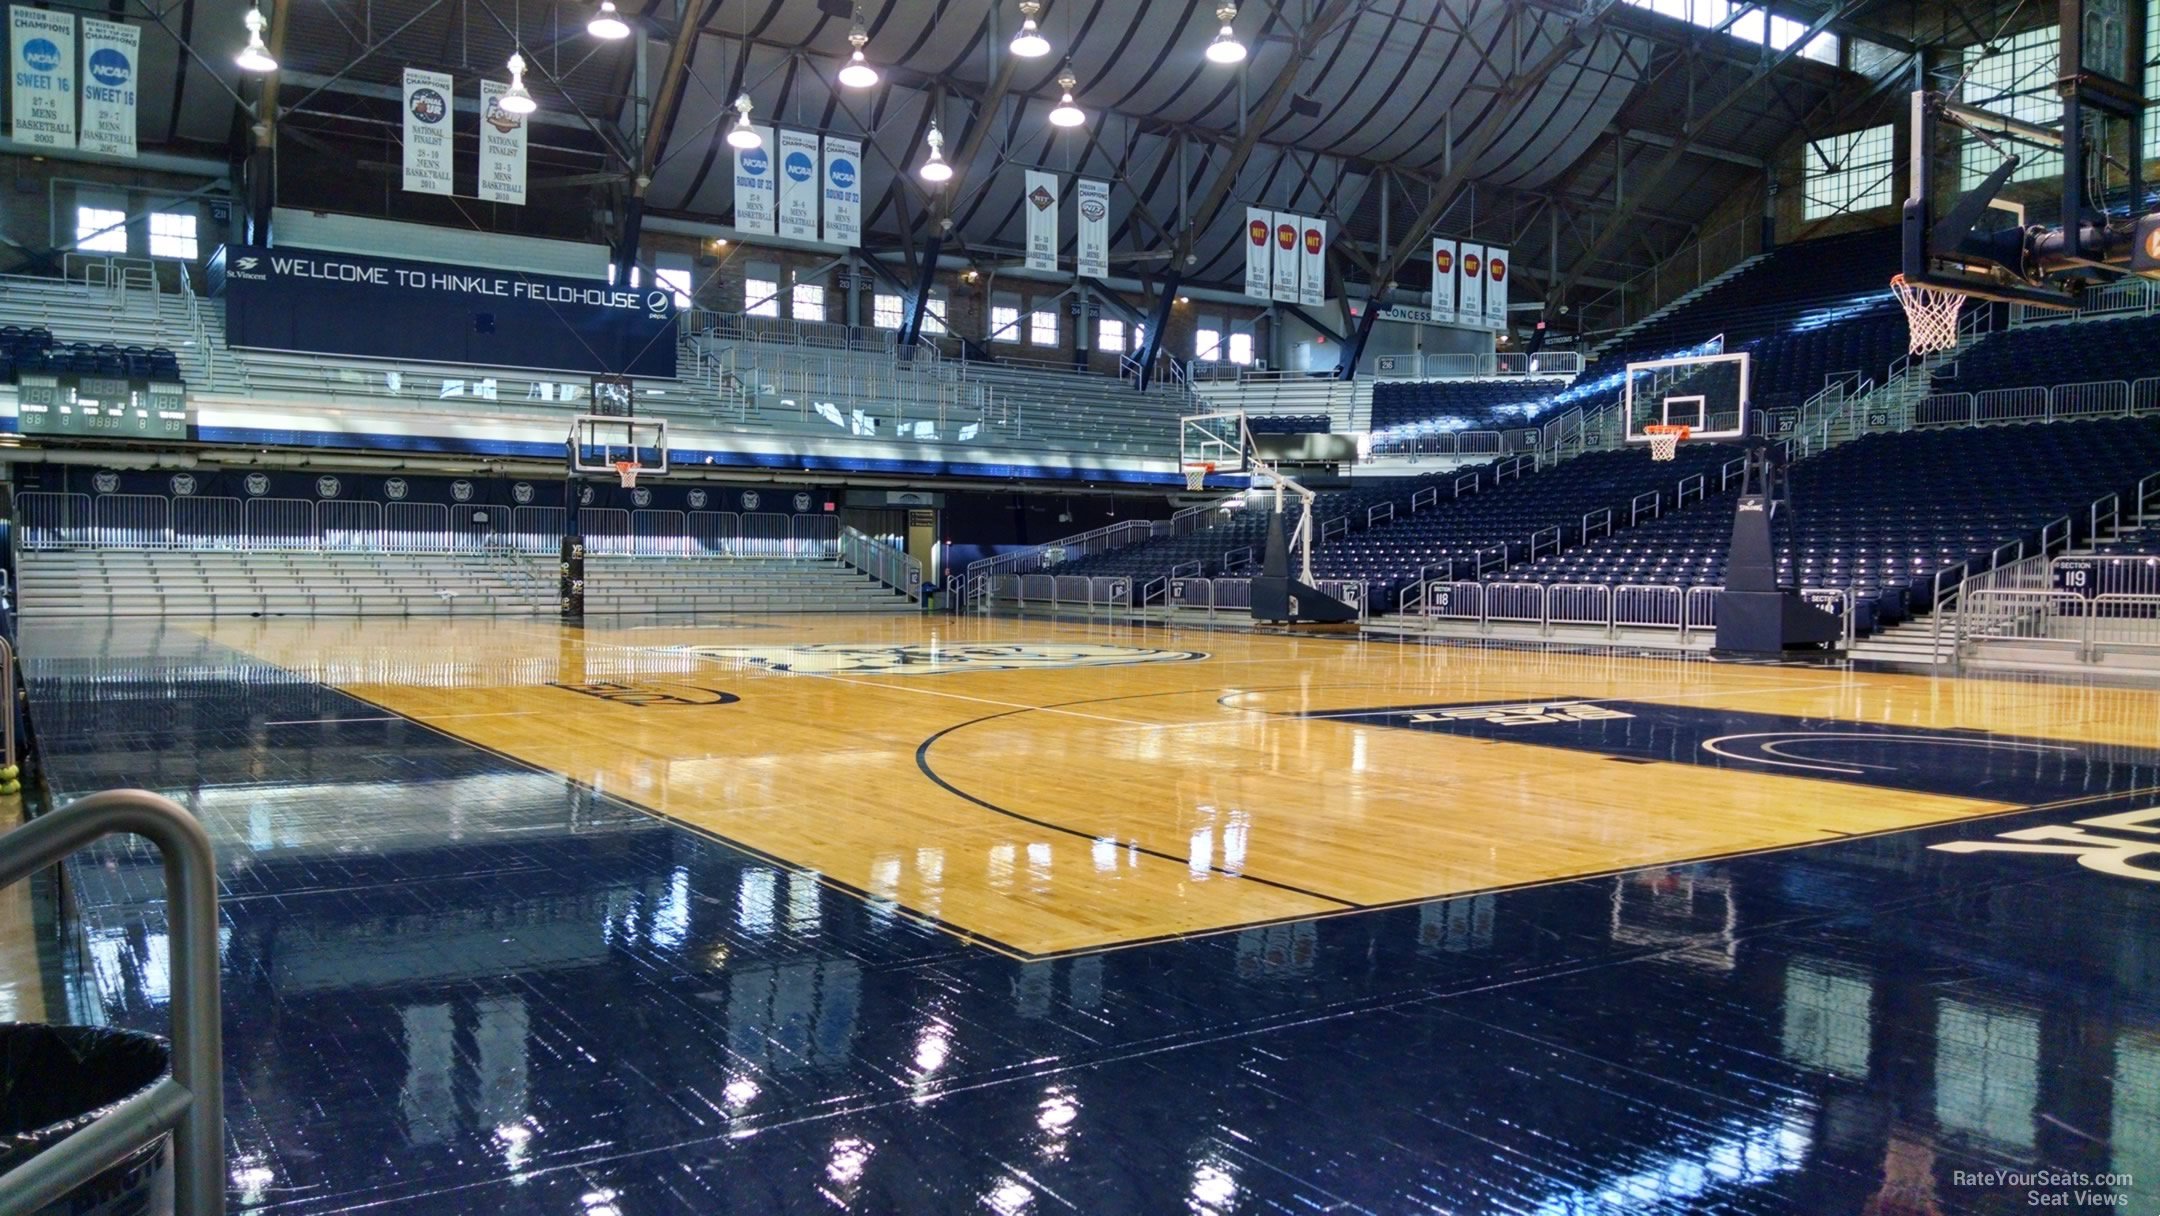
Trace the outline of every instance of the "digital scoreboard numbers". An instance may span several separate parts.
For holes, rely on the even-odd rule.
[[[139,383],[122,378],[25,374],[17,382],[19,430],[26,435],[35,434],[113,439],[185,441],[188,437],[189,420],[184,385],[166,382]]]

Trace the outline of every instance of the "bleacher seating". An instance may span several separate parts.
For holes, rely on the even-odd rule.
[[[2160,373],[2160,314],[2008,329],[1989,334],[1936,376],[1936,391],[1978,392],[1993,389],[2138,379]]]
[[[1126,575],[1142,581],[1170,575],[1173,570],[1196,564],[1208,577],[1231,573],[1231,561],[1249,553],[1256,561],[1265,542],[1272,500],[1264,497],[1221,512],[1209,525],[1184,535],[1160,537],[1057,565],[1053,572],[1063,575]],[[1410,513],[1412,498],[1420,491],[1434,486],[1444,499],[1454,476],[1436,474],[1418,477],[1359,479],[1350,489],[1317,492],[1312,513],[1317,528],[1325,528],[1330,520],[1348,517],[1353,529],[1364,527],[1371,512],[1383,504],[1392,504],[1397,518]],[[1316,535],[1314,545],[1316,568],[1326,544]]]
[[[1327,433],[1332,431],[1332,420],[1327,414],[1250,414],[1247,418],[1247,427],[1252,434],[1286,434]]]
[[[453,615],[529,614],[554,607],[553,585],[540,583],[537,564],[530,577],[520,579],[502,561],[481,555],[205,550],[80,549],[24,552],[18,558],[20,581],[18,609],[24,616],[63,615],[67,617]]]
[[[1984,570],[1997,550],[2022,540],[2037,541],[2044,526],[2065,516],[2080,522],[2089,504],[2110,493],[2127,491],[2160,466],[2160,420],[2141,418],[1867,436],[1792,467],[1796,546],[1780,556],[1780,573],[1802,586],[1851,589],[1860,630],[1889,625],[1929,608],[1938,574],[1961,563]],[[1640,527],[1518,565],[1500,576],[1508,581],[1701,586],[1722,585],[1734,499],[1714,491],[1705,501]]]
[[[1530,418],[1547,408],[1552,395],[1566,387],[1568,381],[1544,379],[1452,380],[1448,381],[1378,381],[1374,387],[1372,426],[1376,432],[1415,431],[1428,428],[1465,429],[1498,429],[1513,425],[1527,425]]]
[[[918,606],[900,593],[837,561],[790,558],[738,558],[734,559],[596,556],[587,559],[587,614],[693,615],[750,612],[863,612],[912,610]]]

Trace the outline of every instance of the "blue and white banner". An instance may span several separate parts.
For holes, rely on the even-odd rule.
[[[403,73],[403,189],[446,196],[453,194],[453,128],[452,115],[453,79],[449,74],[406,68]]]
[[[1076,183],[1079,217],[1077,251],[1077,271],[1079,275],[1103,279],[1109,275],[1108,218],[1110,187],[1107,182],[1083,179]]]
[[[80,149],[87,152],[129,159],[137,157],[137,120],[140,29],[136,26],[87,17],[81,21],[85,67],[82,88]]]
[[[480,114],[477,194],[483,200],[522,206],[526,202],[528,141],[526,116],[507,112],[500,106],[500,98],[509,91],[506,83],[483,79],[480,86]]]
[[[861,141],[828,135],[824,140],[823,230],[825,242],[851,248],[861,244],[862,175],[862,146]]]
[[[232,347],[336,354],[414,362],[671,378],[676,375],[673,293],[663,287],[621,288],[597,281],[284,247],[270,249],[235,245],[220,249],[209,264],[210,291],[225,300],[227,340]]]
[[[76,147],[76,20],[75,15],[15,5],[10,7],[12,102],[12,138],[18,143],[40,147],[71,149]]]
[[[815,242],[820,239],[819,214],[820,141],[816,134],[781,129],[777,134],[779,171],[778,184],[778,229],[781,237]]]
[[[1490,328],[1503,331],[1507,326],[1509,255],[1506,249],[1489,246],[1485,250],[1485,299],[1484,322]]]
[[[734,150],[734,227],[740,233],[771,236],[776,234],[776,199],[774,158],[775,134],[771,127],[752,127],[761,141],[757,147]]]
[[[1028,169],[1024,174],[1023,212],[1026,220],[1025,266],[1031,270],[1056,271],[1059,248],[1059,182],[1056,174]]]

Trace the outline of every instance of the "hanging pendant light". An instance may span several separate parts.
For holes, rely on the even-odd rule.
[[[1023,58],[1038,58],[1049,54],[1051,47],[1047,39],[1040,33],[1036,19],[1039,15],[1042,7],[1039,0],[1020,0],[1019,9],[1023,16],[1022,26],[1009,45],[1012,53]]]
[[[868,35],[861,22],[861,14],[858,8],[855,23],[848,37],[852,52],[847,63],[838,74],[839,83],[849,88],[862,89],[873,87],[879,83],[880,75],[874,67],[867,62],[863,48],[868,40]]]
[[[1073,92],[1078,82],[1068,63],[1057,80],[1062,90],[1061,100],[1050,112],[1047,119],[1054,125],[1061,128],[1074,128],[1086,123],[1086,114],[1075,103]]]
[[[754,105],[746,92],[739,96],[734,105],[739,115],[729,132],[727,140],[731,147],[747,150],[760,147],[763,141],[751,124],[750,116]]]
[[[595,37],[610,41],[626,38],[631,32],[630,27],[621,18],[614,0],[602,0],[598,10],[588,23],[587,32]]]
[[[951,165],[942,158],[941,151],[945,139],[934,121],[927,133],[928,157],[918,169],[918,174],[924,181],[934,184],[943,184],[951,179],[954,171]]]
[[[248,34],[247,44],[235,58],[236,64],[245,71],[256,73],[274,72],[278,69],[277,61],[269,54],[263,35],[268,22],[259,9],[252,6],[244,16],[243,22]]]
[[[1221,24],[1218,34],[1205,51],[1206,58],[1213,63],[1228,65],[1239,63],[1245,60],[1248,52],[1244,44],[1236,37],[1232,24],[1237,14],[1237,7],[1229,0],[1225,1],[1216,11],[1216,15]]]
[[[498,107],[506,113],[523,116],[537,111],[537,104],[523,82],[523,76],[526,66],[521,54],[514,52],[506,64],[511,74],[511,85],[497,100]]]

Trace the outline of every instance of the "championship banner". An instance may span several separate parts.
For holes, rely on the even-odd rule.
[[[1248,297],[1264,301],[1272,298],[1271,284],[1273,212],[1248,206],[1246,224],[1245,270],[1244,290]]]
[[[1301,218],[1289,212],[1275,212],[1273,216],[1274,230],[1274,244],[1272,252],[1271,297],[1275,302],[1298,303],[1301,261],[1299,247],[1303,226]]]
[[[861,141],[832,136],[824,138],[823,159],[824,175],[823,204],[823,229],[825,242],[852,248],[861,245],[862,186],[861,182],[862,146]]]
[[[12,138],[19,143],[41,147],[73,149],[76,145],[75,15],[11,5],[10,11],[12,62]]]
[[[516,205],[525,204],[527,183],[527,130],[524,116],[507,112],[500,107],[500,99],[508,90],[508,84],[484,79],[481,83],[481,120],[479,132],[478,196],[484,200]]]
[[[1327,241],[1327,220],[1316,218],[1306,218],[1303,225],[1300,255],[1299,303],[1308,307],[1321,306],[1325,300],[1325,256]]]
[[[451,75],[406,67],[403,73],[403,188],[408,191],[445,195],[453,195],[453,131],[451,101],[454,85]]]
[[[1432,321],[1451,324],[1456,320],[1456,266],[1458,255],[1457,241],[1446,238],[1434,238],[1432,242],[1432,278],[1431,303]]]
[[[286,247],[266,248],[231,245],[218,250],[207,267],[210,291],[225,301],[227,342],[232,347],[346,355],[400,361],[667,378],[676,376],[675,308],[673,292],[662,287],[626,288],[591,280]]]
[[[1484,319],[1489,328],[1504,330],[1507,326],[1509,257],[1507,249],[1488,246],[1485,251],[1486,277],[1485,308]]]
[[[1459,264],[1459,285],[1457,303],[1457,319],[1460,324],[1482,326],[1484,307],[1484,277],[1485,264],[1483,247],[1465,242],[1460,245]]]
[[[1059,245],[1058,228],[1058,182],[1055,174],[1028,169],[1025,173],[1024,212],[1026,216],[1026,267],[1031,270],[1056,271]]]
[[[734,225],[737,232],[771,236],[776,233],[776,194],[774,168],[775,133],[771,127],[754,126],[760,141],[757,147],[734,150]]]
[[[1100,279],[1109,275],[1108,230],[1108,215],[1110,188],[1108,182],[1080,179],[1076,186],[1079,219],[1077,254],[1077,274]]]
[[[140,29],[136,26],[83,17],[82,24],[85,71],[82,92],[80,147],[83,151],[130,159],[137,156],[137,99]]]
[[[781,129],[777,133],[778,159],[780,170],[778,178],[778,227],[780,236],[813,242],[819,240],[819,177],[820,143],[816,134]]]

